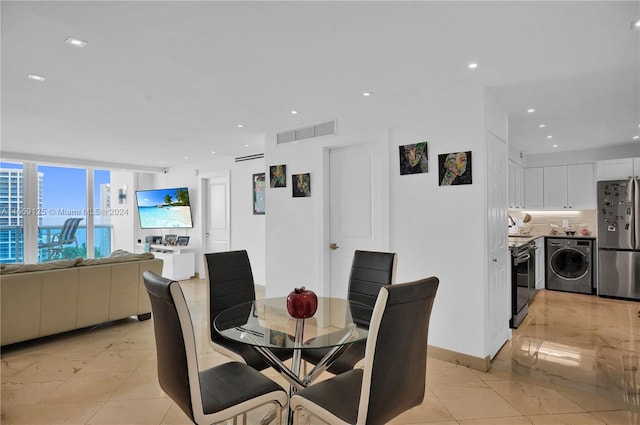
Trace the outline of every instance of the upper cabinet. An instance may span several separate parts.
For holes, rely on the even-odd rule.
[[[544,186],[543,167],[533,167],[524,169],[524,204],[527,209],[544,209]]]
[[[508,201],[509,205],[509,209],[521,209],[525,207],[524,198],[524,168],[514,162],[509,161],[509,197]]]
[[[543,201],[544,209],[595,209],[594,164],[578,164],[565,166],[544,167],[543,172],[544,184],[544,197]]]
[[[624,158],[622,159],[599,161],[596,164],[596,178],[598,181],[603,180],[610,180],[627,179],[633,176],[640,179],[640,158]]]

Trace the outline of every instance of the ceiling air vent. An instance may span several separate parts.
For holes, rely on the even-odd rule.
[[[337,120],[331,121],[315,125],[287,131],[281,132],[277,134],[277,144],[293,142],[300,140],[328,135],[337,134]]]
[[[239,162],[257,159],[264,158],[264,153],[258,153],[260,154],[255,154],[246,156],[238,157],[235,158],[235,162]]]

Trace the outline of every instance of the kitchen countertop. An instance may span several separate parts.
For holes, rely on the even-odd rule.
[[[519,247],[527,244],[538,238],[545,238],[568,239],[589,239],[594,240],[597,238],[593,235],[586,236],[584,235],[569,235],[563,234],[551,235],[547,234],[541,235],[520,235],[508,234],[508,245],[510,249],[514,247]]]

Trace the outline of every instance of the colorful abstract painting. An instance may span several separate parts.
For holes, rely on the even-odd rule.
[[[265,173],[260,173],[256,174],[253,174],[253,214],[259,215],[261,214],[265,214],[265,193],[266,189],[265,184]]]
[[[286,165],[278,165],[270,166],[270,188],[286,187]]]
[[[438,159],[439,167],[439,186],[445,186],[471,184],[472,182],[472,164],[471,151],[464,152],[461,152],[445,154],[440,154]]]
[[[298,174],[292,175],[293,185],[292,184],[293,190],[293,197],[310,197],[311,195],[310,173],[303,174]]]
[[[400,171],[400,175],[424,173],[428,172],[427,142],[421,142],[419,143],[399,146]]]

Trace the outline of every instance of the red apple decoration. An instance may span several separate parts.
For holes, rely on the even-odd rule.
[[[313,291],[307,290],[304,286],[299,288],[295,288],[287,297],[287,309],[289,313],[293,318],[304,319],[311,317],[316,313],[318,301],[316,295]]]

